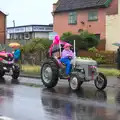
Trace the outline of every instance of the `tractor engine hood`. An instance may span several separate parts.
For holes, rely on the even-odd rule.
[[[90,59],[86,60],[86,59],[75,58],[75,65],[84,65],[82,64],[87,65],[92,65],[96,66],[97,64],[97,62],[96,61],[91,59],[89,60]],[[71,62],[71,64],[74,64],[74,59],[72,59]]]

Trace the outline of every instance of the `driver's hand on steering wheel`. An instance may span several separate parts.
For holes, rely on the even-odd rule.
[[[69,59],[72,59],[72,56],[68,56]]]

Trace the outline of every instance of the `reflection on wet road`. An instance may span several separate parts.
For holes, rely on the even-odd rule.
[[[12,118],[16,120],[40,120],[38,119],[45,120],[120,120],[120,93],[119,89],[112,88],[108,88],[103,91],[97,91],[95,87],[89,86],[84,86],[77,92],[72,92],[69,88],[67,84],[67,82],[65,86],[63,83],[52,89],[47,89],[43,86],[39,88],[29,87],[21,85],[0,85],[0,115],[6,116]]]
[[[112,94],[111,91],[107,90],[108,94],[110,93],[112,95],[107,98],[107,93],[103,91],[95,91],[95,89],[90,88],[86,89],[82,89],[76,93],[74,93],[70,91],[69,92],[67,91],[64,89],[56,88],[56,90],[54,89],[50,89],[52,90],[45,89],[43,90],[42,103],[46,112],[47,117],[48,116],[52,116],[52,119],[56,119],[57,118],[61,120],[119,120],[120,115],[119,114],[120,110],[119,105],[119,101],[120,97],[118,92],[118,99],[114,100],[113,98],[115,97],[114,94],[115,90]],[[63,92],[64,90],[66,91],[64,92]],[[63,94],[64,93],[66,94]]]

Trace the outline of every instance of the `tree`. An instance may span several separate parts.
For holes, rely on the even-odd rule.
[[[84,49],[88,49],[94,47],[96,47],[98,45],[99,41],[99,40],[94,34],[90,33],[87,32],[89,31],[84,31],[80,33],[81,43],[81,47],[79,48]]]
[[[76,44],[76,48],[77,50],[82,49],[88,50],[88,49],[92,47],[96,47],[98,45],[99,41],[99,39],[93,34],[86,32],[88,31],[84,31],[82,32],[78,35],[74,34],[67,36],[64,37],[64,41],[65,41],[73,45],[75,39]]]
[[[67,40],[65,39],[73,34],[70,32],[66,32],[62,34],[64,35],[61,36],[61,40]]]
[[[42,38],[38,38],[34,39],[29,43],[22,47],[22,51],[25,53],[32,53],[37,52],[44,51],[48,50],[49,47],[52,42],[53,41],[48,40],[50,39]]]
[[[80,48],[80,44],[81,46],[80,41],[81,41],[80,38],[81,40],[80,35],[71,35],[67,37],[66,37],[64,41],[70,43],[73,47],[74,43],[74,39],[75,40],[76,46],[76,54],[77,54]]]

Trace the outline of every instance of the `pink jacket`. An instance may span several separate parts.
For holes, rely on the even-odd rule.
[[[65,48],[62,52],[61,58],[69,57],[69,56],[73,58],[73,54],[74,55],[72,51],[70,50],[65,50]]]

